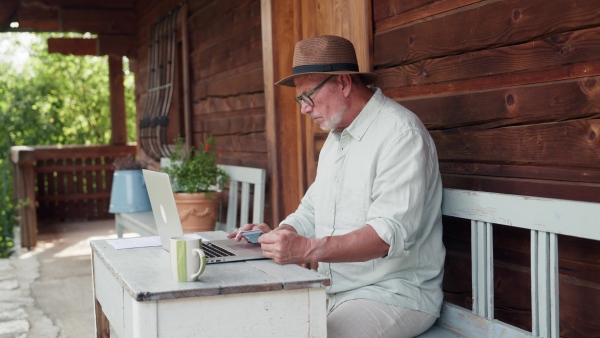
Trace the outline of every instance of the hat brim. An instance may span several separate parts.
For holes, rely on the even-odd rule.
[[[341,74],[360,75],[365,85],[369,85],[375,83],[379,77],[376,73],[368,72],[363,72],[341,71],[333,71],[331,72],[309,72],[298,74],[291,75],[282,79],[275,83],[277,85],[292,87],[296,87],[293,79],[298,76],[312,74],[324,74],[339,75]]]

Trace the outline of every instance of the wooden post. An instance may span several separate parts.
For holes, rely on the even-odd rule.
[[[268,155],[268,173],[270,180],[272,217],[275,224],[288,214],[296,209],[305,191],[313,181],[316,173],[315,136],[326,135],[307,117],[302,117],[294,100],[295,92],[293,88],[274,86],[274,82],[291,74],[293,54],[295,43],[302,39],[323,34],[333,34],[343,36],[352,41],[356,49],[360,70],[365,71],[372,69],[372,21],[371,0],[342,0],[338,1],[328,0],[261,0],[261,16],[266,123],[266,131]]]
[[[110,98],[111,120],[111,128],[112,132],[111,141],[111,145],[125,145],[127,141],[126,116],[125,103],[125,97],[123,81],[124,77],[122,67],[122,56],[118,56],[108,55],[109,73]]]
[[[294,98],[296,93],[293,88],[274,86],[275,82],[291,73],[293,50],[299,35],[298,19],[295,14],[299,13],[300,0],[261,0],[261,6],[264,82],[266,118],[266,131],[268,155],[268,174],[270,178],[272,219],[274,226],[288,214],[296,209],[304,192],[301,183],[304,175],[301,174],[302,164],[301,139],[299,125],[300,114]]]
[[[19,218],[19,223],[21,235],[21,246],[30,249],[36,246],[37,238],[37,227],[36,202],[34,184],[35,179],[34,172],[34,149],[26,146],[12,146],[10,152],[13,165],[14,205],[23,204],[22,207],[15,210]]]
[[[371,0],[311,0],[302,2],[301,17],[302,39],[308,38],[320,35],[329,34],[341,36],[351,41],[355,48],[360,71],[369,71],[373,69],[372,42],[373,35],[372,30],[372,11]],[[324,140],[329,132],[321,130],[308,116],[304,116],[304,126],[303,130],[305,158],[305,175],[307,187],[314,182],[316,174],[318,153],[320,144],[319,139]]]

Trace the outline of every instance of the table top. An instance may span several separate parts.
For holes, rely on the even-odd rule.
[[[137,301],[151,301],[180,298],[195,297],[295,289],[323,287],[329,285],[329,278],[313,270],[306,269],[294,264],[280,265],[270,260],[257,260],[251,261],[211,264],[207,265],[205,272],[194,282],[176,282],[172,277],[169,259],[169,253],[160,247],[153,247],[117,250],[105,240],[91,241],[93,256],[101,260],[128,294]],[[226,238],[227,233],[220,231],[198,233],[205,238],[214,240]]]

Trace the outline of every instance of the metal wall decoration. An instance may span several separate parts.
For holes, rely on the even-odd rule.
[[[159,20],[152,26],[149,46],[148,65],[148,94],[140,123],[140,138],[141,147],[148,156],[158,161],[162,157],[169,157],[171,152],[168,146],[167,136],[168,116],[173,96],[176,65],[177,35],[177,29],[178,13],[182,6],[178,7]]]

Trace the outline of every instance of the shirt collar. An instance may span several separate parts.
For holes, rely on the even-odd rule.
[[[349,134],[356,140],[360,141],[363,136],[366,132],[371,124],[378,114],[386,98],[382,92],[379,88],[372,88],[374,94],[359,114],[349,126],[344,130]]]

